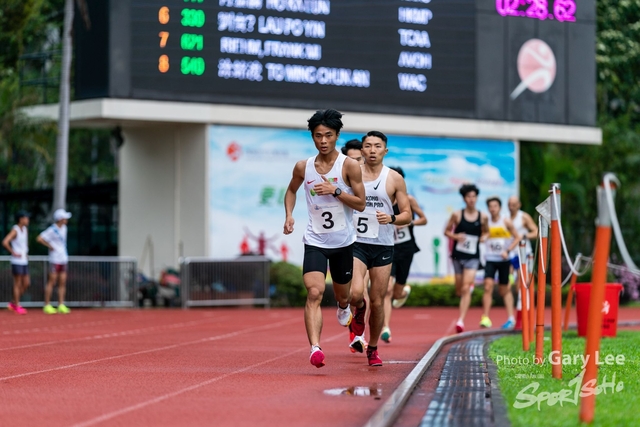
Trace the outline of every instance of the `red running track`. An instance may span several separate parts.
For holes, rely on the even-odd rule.
[[[437,339],[452,333],[458,310],[451,308],[405,308],[394,311],[392,322],[393,340],[391,344],[380,343],[378,347],[385,366],[374,368],[368,367],[365,355],[349,353],[347,330],[336,323],[335,309],[324,310],[325,323],[322,340],[328,366],[318,369],[309,364],[307,343],[301,309],[241,309],[152,310],[75,310],[69,315],[46,316],[33,308],[27,316],[17,316],[5,310],[0,314],[0,418],[2,425],[21,426],[294,426],[361,426],[390,395]],[[379,396],[328,395],[324,390],[363,387],[381,391]],[[466,323],[475,329],[480,316],[480,309],[471,309]],[[622,310],[620,319],[640,319],[640,310]],[[495,326],[507,319],[503,309],[495,308],[493,318]]]

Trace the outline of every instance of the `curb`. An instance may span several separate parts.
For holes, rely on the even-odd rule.
[[[454,342],[482,336],[495,336],[519,333],[519,331],[487,330],[480,330],[466,332],[441,338],[437,340],[425,355],[385,402],[362,427],[391,427],[398,417],[401,411],[418,383],[443,347],[448,344]],[[639,326],[640,320],[626,321],[618,322],[618,327]],[[570,324],[568,329],[576,329],[576,324]],[[550,325],[544,329],[550,331]]]

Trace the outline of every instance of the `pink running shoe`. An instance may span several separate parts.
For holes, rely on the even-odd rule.
[[[367,352],[367,357],[369,365],[370,366],[382,366],[382,361],[379,356],[377,350],[367,349],[366,354]]]
[[[23,315],[27,314],[27,310],[21,306],[17,305],[19,306],[15,306],[14,312],[15,310],[16,314]]]
[[[357,336],[363,336],[365,331],[365,324],[366,304],[366,300],[363,300],[363,305],[360,309],[356,307],[354,317],[352,322],[350,326],[350,331],[354,333],[356,337]]]
[[[316,367],[316,368],[320,368],[324,366],[325,366],[324,360],[325,358],[324,354],[321,349],[320,347],[314,347],[311,352],[310,357],[310,363]]]
[[[455,326],[456,332],[458,333],[462,333],[464,330],[464,323],[461,321],[459,319]]]

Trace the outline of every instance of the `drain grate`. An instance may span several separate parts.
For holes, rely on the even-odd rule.
[[[491,383],[484,354],[485,338],[480,337],[453,345],[449,352],[434,396],[421,422],[420,427],[444,426],[448,427],[461,426],[467,427],[476,426],[495,426],[491,397]]]

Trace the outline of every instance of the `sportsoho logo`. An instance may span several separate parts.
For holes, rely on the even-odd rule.
[[[552,50],[545,42],[539,39],[530,39],[522,45],[518,54],[517,63],[518,72],[521,82],[510,95],[510,99],[514,100],[523,92],[528,89],[536,93],[542,93],[548,90],[554,82],[556,75],[556,59]]]

